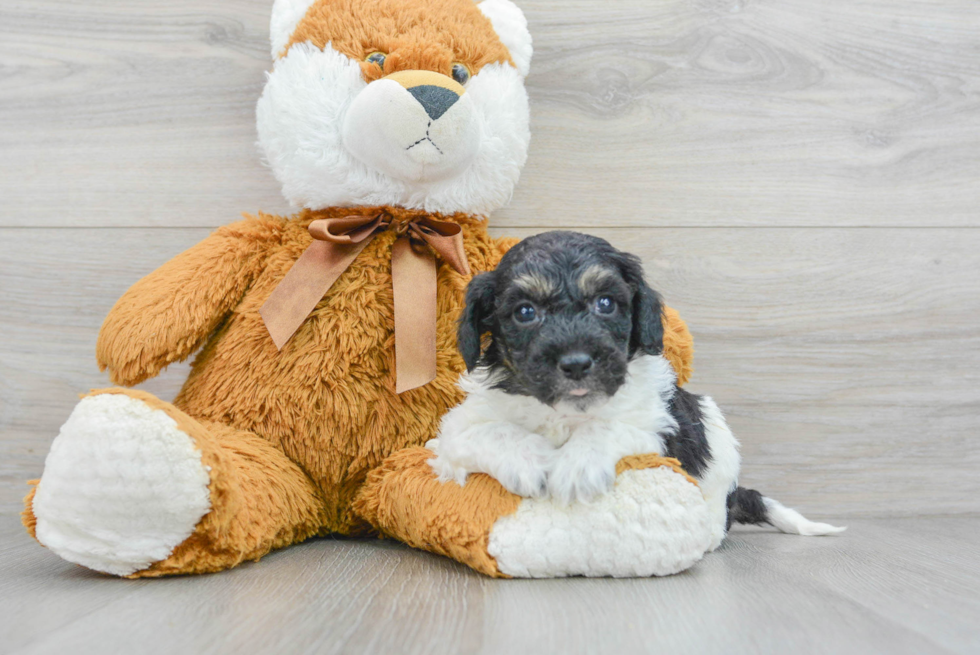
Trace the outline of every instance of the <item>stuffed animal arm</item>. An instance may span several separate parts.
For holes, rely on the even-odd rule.
[[[135,284],[117,301],[105,320],[99,334],[96,355],[101,370],[109,370],[110,379],[117,384],[131,386],[153,377],[169,364],[183,360],[201,347],[206,339],[238,303],[255,277],[262,269],[268,248],[278,242],[284,220],[246,220],[221,228],[195,246],[174,258]]]
[[[638,577],[669,575],[693,566],[712,546],[715,522],[696,481],[684,472],[677,460],[654,455],[632,456],[619,461],[615,489],[590,504],[574,503],[566,507],[550,499],[523,498],[507,491],[493,478],[483,473],[470,475],[463,487],[453,481],[442,483],[434,476],[428,463],[435,455],[426,448],[412,448],[394,455],[370,475],[357,510],[385,533],[413,546],[456,559],[482,573],[495,577],[542,577],[589,576]]]

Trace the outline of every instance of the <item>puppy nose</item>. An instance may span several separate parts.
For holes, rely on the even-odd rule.
[[[423,107],[430,119],[437,120],[451,107],[456,103],[465,92],[464,88],[453,79],[445,75],[431,71],[421,70],[408,70],[392,73],[384,78],[398,83],[410,93],[419,103]]]
[[[591,356],[582,352],[574,352],[562,356],[559,361],[558,365],[560,370],[564,373],[566,377],[576,380],[582,379],[589,371],[593,364],[593,360]]]

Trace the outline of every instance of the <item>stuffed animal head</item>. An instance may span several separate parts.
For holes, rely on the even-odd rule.
[[[530,137],[528,103],[524,85],[533,49],[523,13],[508,0],[300,0],[275,0],[270,26],[274,65],[257,108],[258,143],[292,205],[311,209],[356,205],[393,205],[442,213],[461,212],[484,214],[505,204],[510,198],[526,157]]]

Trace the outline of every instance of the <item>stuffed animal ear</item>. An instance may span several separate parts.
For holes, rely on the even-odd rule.
[[[309,8],[314,4],[316,0],[275,0],[272,11],[270,26],[271,53],[273,60],[278,59],[282,54],[293,33],[300,22],[305,16]]]
[[[663,305],[661,297],[646,282],[640,259],[633,255],[625,253],[617,253],[616,258],[625,281],[630,285],[634,292],[632,303],[632,328],[630,342],[630,356],[639,351],[654,355],[661,354],[664,348]]]
[[[484,0],[477,5],[480,10],[491,22],[495,31],[502,42],[508,49],[516,67],[522,77],[526,77],[529,71],[533,50],[531,37],[524,14],[511,0]]]
[[[457,338],[457,345],[466,365],[467,371],[472,371],[480,361],[482,353],[482,335],[488,331],[492,331],[492,320],[494,309],[494,296],[496,281],[494,273],[488,272],[474,277],[468,285],[465,300],[465,306],[458,325]]]

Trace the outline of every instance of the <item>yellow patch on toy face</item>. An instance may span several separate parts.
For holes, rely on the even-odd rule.
[[[465,88],[450,78],[444,75],[430,71],[418,70],[410,70],[408,71],[400,71],[393,73],[385,78],[394,81],[398,83],[407,90],[422,86],[433,86],[449,90],[461,97],[465,92]]]
[[[485,65],[496,62],[513,64],[508,50],[501,42],[490,22],[471,0],[318,0],[310,8],[295,30],[282,55],[295,43],[310,42],[323,50],[328,43],[336,50],[360,62],[364,78],[369,82],[402,71],[418,70],[435,72],[451,78],[453,63],[463,63],[474,76]],[[372,53],[381,53],[385,55],[382,65],[364,60]]]

